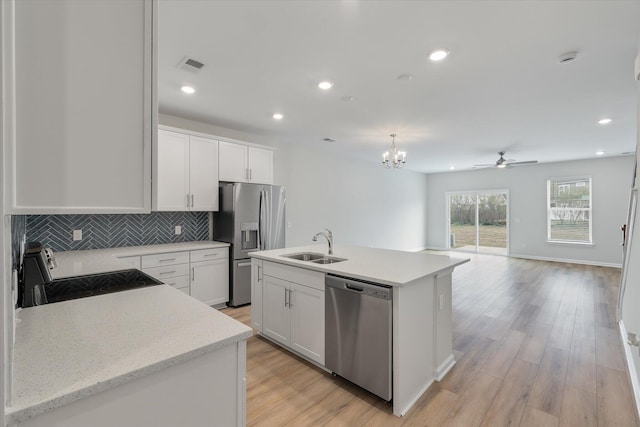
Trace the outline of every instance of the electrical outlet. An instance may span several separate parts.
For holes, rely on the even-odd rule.
[[[180,225],[176,225],[178,226],[175,226],[175,233],[176,235],[180,235],[182,232],[182,227]]]
[[[82,230],[80,229],[78,230],[73,230],[73,241],[78,241],[83,239]]]

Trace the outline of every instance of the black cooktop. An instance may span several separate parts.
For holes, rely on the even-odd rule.
[[[161,284],[162,282],[136,269],[129,269],[120,271],[57,279],[52,281],[45,285],[45,290],[47,303],[52,303],[81,298],[105,294]]]

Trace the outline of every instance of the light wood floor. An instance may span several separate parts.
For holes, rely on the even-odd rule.
[[[634,406],[615,315],[619,276],[619,269],[525,260],[485,255],[467,255],[473,260],[455,270],[453,282],[454,353],[457,363],[442,382],[433,384],[405,417],[393,417],[391,405],[340,378],[334,377],[258,336],[249,338],[247,349],[247,426],[254,426],[483,426],[571,426],[586,427],[639,426]],[[236,309],[226,308],[225,313],[249,324],[249,306]]]

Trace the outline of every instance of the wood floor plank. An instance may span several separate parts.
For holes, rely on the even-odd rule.
[[[601,366],[620,371],[626,371],[626,364],[623,356],[623,352],[619,330],[617,328],[613,329],[600,326],[596,328],[596,363]]]
[[[562,408],[559,424],[562,427],[598,427],[596,405],[596,397],[595,393],[590,392],[571,387],[566,387],[564,393]]]
[[[442,425],[445,427],[474,427],[480,425],[483,417],[487,409],[491,404],[495,395],[498,391],[502,381],[492,376],[481,373],[479,373],[472,381],[469,387],[461,396]]]
[[[543,358],[534,385],[527,405],[558,417],[560,414],[566,374],[569,352],[548,347]]]
[[[544,354],[552,327],[552,325],[548,323],[533,322],[531,327],[517,357],[525,361],[538,364],[540,363]]]
[[[506,426],[518,426],[526,407],[530,391],[538,370],[538,365],[520,360],[516,360],[511,367],[507,376],[502,383],[498,392],[487,412],[483,419],[481,427]]]
[[[436,382],[426,394],[425,399],[421,399],[411,411],[406,416],[406,420],[402,427],[436,427],[441,425],[448,416],[454,406],[459,400],[460,396],[441,387]]]
[[[494,353],[489,356],[479,371],[500,378],[504,378],[509,370],[525,339],[526,335],[525,333],[513,330],[496,346]]]
[[[552,415],[531,407],[527,407],[520,423],[520,427],[557,427],[559,424],[559,419]]]
[[[597,374],[598,390],[596,395],[597,399],[597,409],[598,425],[602,427],[625,426],[638,426],[638,422],[634,405],[631,398],[630,387],[626,373],[600,366],[597,366]]]
[[[567,370],[566,385],[574,387],[587,392],[596,393],[596,368],[595,345],[595,338],[585,338],[574,336],[572,342]]]

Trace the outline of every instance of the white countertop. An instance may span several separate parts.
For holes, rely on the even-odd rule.
[[[320,264],[283,257],[283,255],[305,252],[328,254],[327,244],[287,248],[249,253],[251,257],[338,275],[376,282],[392,286],[403,286],[423,277],[436,274],[455,267],[469,261],[469,258],[461,258],[417,252],[412,252],[353,246],[333,246],[333,257],[345,258],[348,260],[332,264]]]
[[[58,264],[57,268],[50,271],[54,279],[74,276],[101,273],[131,268],[131,263],[120,259],[126,257],[171,252],[229,247],[228,243],[213,241],[195,241],[189,242],[127,247],[87,250],[56,252],[54,254]]]
[[[252,333],[250,328],[235,320],[167,285],[154,286],[19,310],[14,353],[12,406],[6,409],[11,418],[18,421],[149,374],[250,337]]]

